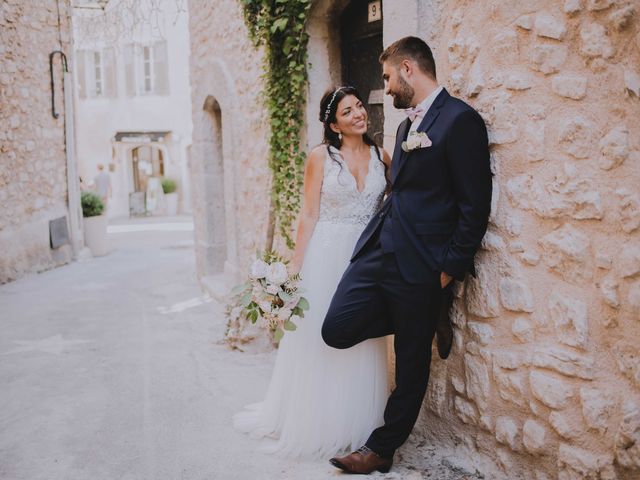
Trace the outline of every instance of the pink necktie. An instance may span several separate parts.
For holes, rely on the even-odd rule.
[[[424,116],[425,110],[422,106],[417,106],[415,107],[409,108],[404,110],[404,112],[411,121],[412,122],[414,122],[416,118],[421,117],[421,118]]]

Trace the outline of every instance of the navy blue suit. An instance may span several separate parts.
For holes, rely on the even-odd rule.
[[[406,440],[417,418],[428,382],[431,357],[431,347],[443,294],[439,283],[442,270],[461,282],[467,272],[474,272],[474,256],[486,231],[490,210],[492,185],[487,134],[484,122],[475,110],[443,89],[434,101],[418,127],[418,132],[426,132],[432,143],[430,147],[404,152],[400,146],[407,136],[411,123],[408,119],[399,125],[393,157],[391,192],[378,213],[369,223],[358,241],[350,263],[336,290],[322,328],[323,339],[330,347],[348,348],[364,340],[393,333],[396,357],[396,387],[389,398],[385,412],[385,425],[375,430],[366,445],[379,454],[388,457]]]

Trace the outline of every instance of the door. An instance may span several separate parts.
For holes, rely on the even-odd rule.
[[[369,126],[368,133],[378,145],[382,145],[384,138],[384,114],[383,107],[384,85],[382,78],[382,69],[378,60],[383,50],[382,35],[383,31],[382,12],[382,1],[360,0],[353,0],[344,11],[341,18],[342,62],[342,73],[343,85],[349,85],[357,88],[366,104],[369,115]]]

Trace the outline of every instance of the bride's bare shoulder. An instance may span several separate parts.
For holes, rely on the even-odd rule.
[[[324,165],[324,161],[326,157],[327,151],[327,145],[318,145],[312,149],[308,156],[307,161],[307,165],[311,165],[314,167],[321,167]]]

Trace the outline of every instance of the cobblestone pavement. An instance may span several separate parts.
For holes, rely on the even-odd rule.
[[[168,480],[323,479],[343,476],[327,462],[297,462],[254,453],[255,442],[231,429],[231,415],[247,403],[257,400],[266,387],[274,358],[274,352],[235,352],[220,342],[224,329],[220,306],[202,293],[196,281],[190,218],[163,219],[112,222],[110,240],[114,250],[106,256],[72,264],[0,286],[0,478],[8,480]],[[433,447],[409,443],[396,456],[397,465],[388,475],[376,474],[369,478],[404,479],[474,479],[482,477],[454,468],[449,460]]]

